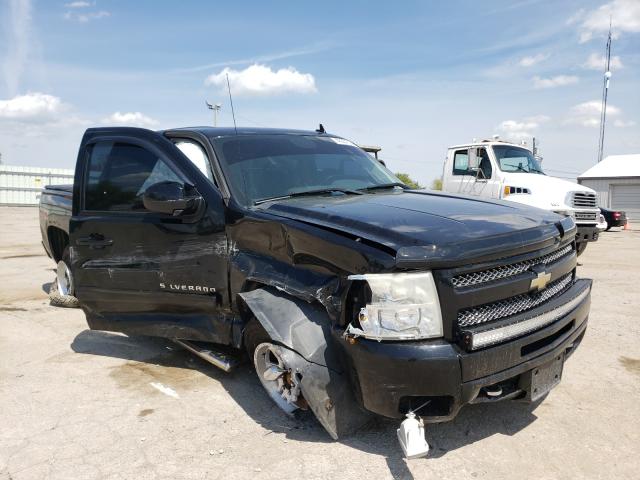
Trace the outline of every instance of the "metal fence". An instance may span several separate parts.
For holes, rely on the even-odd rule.
[[[45,186],[59,184],[73,184],[74,171],[70,169],[0,165],[0,205],[37,205],[39,201],[41,192]]]

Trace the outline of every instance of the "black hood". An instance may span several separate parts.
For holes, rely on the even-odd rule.
[[[380,244],[396,252],[397,261],[406,262],[443,259],[451,260],[464,258],[484,256],[499,252],[504,256],[513,255],[541,247],[545,243],[560,241],[566,231],[574,228],[572,221],[543,210],[502,201],[488,201],[475,198],[425,192],[405,191],[397,192],[367,194],[359,196],[331,196],[294,198],[265,204],[260,209],[271,214],[300,221]]]

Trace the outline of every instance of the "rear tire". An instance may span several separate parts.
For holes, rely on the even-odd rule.
[[[74,283],[70,267],[71,263],[70,258],[69,246],[63,252],[62,258],[58,263],[56,277],[52,283],[49,291],[50,305],[59,307],[72,308],[79,308],[79,303],[77,299],[74,295]]]

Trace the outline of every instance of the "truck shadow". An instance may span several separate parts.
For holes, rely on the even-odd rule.
[[[289,417],[273,406],[271,401],[264,392],[251,366],[247,362],[231,373],[225,373],[166,339],[150,337],[131,337],[105,332],[85,330],[77,335],[70,346],[74,352],[122,359],[131,362],[139,362],[157,370],[155,378],[163,379],[163,373],[171,369],[173,373],[165,379],[171,387],[171,378],[196,371],[218,382],[244,411],[250,417],[268,431],[265,435],[273,433],[283,434],[290,440],[306,442],[329,443],[333,441],[315,419],[311,412],[301,412],[293,417]],[[427,439],[431,447],[429,458],[439,458],[448,453],[496,434],[512,436],[537,419],[532,411],[538,406],[509,402],[490,405],[477,405],[464,408],[454,421],[442,424],[427,425]],[[340,443],[361,451],[383,457],[394,479],[413,479],[412,474],[397,442],[396,431],[400,421],[376,417],[351,437],[341,439]]]

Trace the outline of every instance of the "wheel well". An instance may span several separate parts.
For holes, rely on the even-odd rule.
[[[49,227],[47,233],[50,247],[53,258],[56,262],[61,261],[63,253],[65,249],[69,244],[69,238],[68,234],[61,229],[56,227]]]

